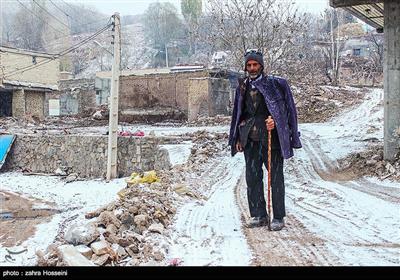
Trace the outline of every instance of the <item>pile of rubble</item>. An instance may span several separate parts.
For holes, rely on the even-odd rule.
[[[342,110],[361,103],[363,97],[367,91],[365,88],[355,90],[351,88],[341,87],[319,86],[300,84],[296,84],[296,86],[292,86],[293,95],[296,101],[296,105],[298,113],[298,120],[303,123],[314,122],[325,122],[342,111]]]
[[[192,138],[193,146],[191,150],[191,154],[188,161],[192,165],[196,165],[207,162],[208,159],[221,155],[222,152],[227,151],[228,147],[228,140],[229,136],[228,133],[211,133],[203,130],[192,133],[187,133],[182,136],[189,136]]]
[[[231,116],[219,115],[217,115],[213,117],[200,117],[195,120],[188,122],[187,126],[211,126],[226,125],[230,125],[231,121]]]
[[[400,181],[400,152],[396,157],[394,161],[387,161],[383,159],[383,146],[379,145],[375,145],[366,150],[362,152],[354,153],[345,158],[338,161],[339,165],[343,171],[349,171],[358,176],[372,176],[380,178],[382,180],[389,178],[390,180]]]
[[[66,231],[59,234],[55,243],[50,246],[45,253],[37,251],[38,259],[38,265],[44,266],[51,265],[61,266],[66,265],[137,265],[150,262],[157,262],[162,264],[165,260],[166,248],[156,248],[150,237],[153,234],[163,234],[176,211],[176,207],[172,204],[174,193],[171,189],[171,183],[166,174],[161,174],[160,182],[144,183],[129,185],[118,193],[120,198],[111,204],[85,215],[87,220],[71,225]]]
[[[91,115],[93,119],[98,120],[108,120],[109,118],[109,109],[107,105],[105,104],[104,104],[96,108],[95,112],[90,112],[90,116]]]
[[[212,178],[203,179],[211,160],[215,160],[218,156],[227,151],[228,133],[210,133],[205,130],[193,133],[188,133],[194,144],[188,162],[184,164],[174,166],[169,170],[164,170],[153,172],[134,173],[127,181],[127,186],[118,193],[119,199],[111,204],[85,215],[86,220],[74,224],[60,231],[55,243],[49,246],[45,252],[37,251],[38,265],[42,266],[87,265],[112,266],[164,265],[175,265],[176,260],[167,260],[168,249],[170,242],[170,231],[169,227],[179,205],[193,199],[200,200],[208,199],[201,192],[201,188],[207,188],[207,179],[211,182]],[[199,177],[206,184],[199,187]]]

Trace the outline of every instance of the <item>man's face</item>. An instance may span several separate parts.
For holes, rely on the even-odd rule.
[[[246,64],[246,69],[250,76],[250,78],[255,78],[260,74],[262,67],[257,61],[253,60],[249,60]]]

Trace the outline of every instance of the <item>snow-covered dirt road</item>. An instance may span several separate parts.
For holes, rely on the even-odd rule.
[[[173,243],[170,252],[170,258],[180,258],[184,265],[198,265],[202,266],[209,265],[247,265],[250,263],[251,255],[250,251],[241,229],[240,213],[235,200],[234,194],[234,190],[241,176],[241,171],[244,167],[244,163],[239,157],[233,158],[226,157],[220,159],[203,174],[209,180],[215,179],[209,183],[204,180],[202,184],[212,186],[204,193],[206,200],[192,202],[185,205],[178,211],[176,221],[173,230]]]
[[[382,130],[383,110],[382,105],[383,91],[378,89],[369,93],[362,104],[325,123],[300,124],[304,149],[296,150],[295,157],[287,161],[285,167],[287,219],[285,228],[279,232],[270,232],[265,228],[248,229],[242,226],[249,217],[244,176],[244,160],[241,154],[232,159],[228,153],[210,168],[210,172],[204,172],[204,181],[198,184],[207,185],[207,179],[216,178],[206,195],[208,199],[202,202],[189,203],[179,210],[172,230],[174,238],[169,257],[177,257],[183,260],[183,265],[399,265],[400,247],[400,205],[399,182],[382,181],[375,178],[364,178],[354,179],[342,172],[337,171],[338,165],[336,160],[356,151],[361,151],[367,147],[368,138],[382,140]]]

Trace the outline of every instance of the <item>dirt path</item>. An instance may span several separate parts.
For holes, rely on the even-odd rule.
[[[59,212],[55,209],[51,209],[56,206],[52,203],[49,203],[39,199],[25,197],[11,192],[0,191],[0,246],[10,247],[18,245],[35,234],[37,224],[48,222],[53,214]]]
[[[328,265],[333,262],[340,262],[337,258],[329,254],[325,246],[325,241],[321,238],[309,231],[300,221],[296,216],[290,214],[285,218],[286,226],[281,232],[271,232],[265,227],[248,229],[250,228],[243,227],[243,230],[248,240],[248,242],[253,252],[253,259],[251,265],[262,266],[300,266],[323,265]],[[235,192],[238,203],[242,214],[241,218],[243,226],[249,218],[249,213],[244,176],[242,176]]]

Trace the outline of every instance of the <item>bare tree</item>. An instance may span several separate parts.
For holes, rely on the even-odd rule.
[[[20,48],[36,50],[44,50],[44,43],[43,36],[45,33],[47,26],[48,19],[48,15],[41,9],[32,1],[28,2],[30,3],[25,2],[24,6],[20,7],[16,13],[14,19],[13,25],[15,32],[15,46]],[[45,6],[45,2],[42,0],[37,0],[37,2],[44,6]]]
[[[292,55],[294,50],[298,34],[303,33],[306,29],[306,22],[305,18],[299,15],[297,9],[291,1],[263,0],[225,0],[221,1],[215,0],[207,0],[206,10],[210,21],[210,28],[208,36],[208,41],[215,42],[220,47],[231,51],[234,58],[232,66],[238,69],[242,68],[243,55],[247,48],[258,48],[264,51],[266,69],[270,72],[278,73],[283,72],[286,66],[286,59]]]
[[[183,26],[178,16],[177,11],[174,5],[170,3],[163,3],[158,2],[154,3],[151,3],[145,13],[144,18],[144,27],[145,33],[150,41],[151,41],[154,48],[158,50],[158,54],[155,59],[157,60],[154,64],[157,66],[161,64],[166,58],[167,44],[176,39],[180,36],[183,31]]]
[[[345,40],[345,36],[342,36],[340,27],[344,21],[346,14],[343,10],[339,9],[332,9],[330,8],[325,10],[322,16],[321,21],[319,32],[318,44],[323,54],[323,58],[325,62],[325,67],[324,71],[326,76],[333,85],[338,85],[340,80],[340,68],[341,62],[340,57],[340,53],[343,49]],[[329,26],[329,30],[326,29],[326,26]]]
[[[196,53],[195,43],[195,39],[197,39],[199,27],[199,20],[202,13],[202,1],[200,0],[181,0],[181,10],[185,20],[188,30],[189,36],[189,56]]]
[[[371,42],[371,47],[370,54],[377,72],[380,73],[384,72],[383,71],[383,67],[384,49],[383,36],[380,35],[373,32],[371,32],[367,34],[367,40]]]

